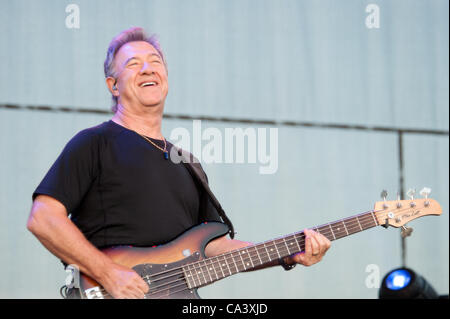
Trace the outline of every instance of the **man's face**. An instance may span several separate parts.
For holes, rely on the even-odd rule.
[[[119,103],[126,107],[138,107],[142,106],[147,107],[158,106],[163,107],[168,90],[167,72],[162,58],[154,47],[149,43],[142,41],[135,41],[123,45],[117,53],[114,62],[114,67],[117,75],[117,84],[119,95]]]

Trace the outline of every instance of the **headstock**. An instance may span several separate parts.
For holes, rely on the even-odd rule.
[[[381,195],[383,199],[375,204],[374,213],[379,224],[385,227],[391,226],[394,227],[403,227],[402,236],[406,237],[410,235],[412,231],[411,227],[406,229],[405,224],[412,220],[423,216],[432,215],[439,215],[442,213],[442,209],[438,202],[428,197],[431,191],[429,188],[425,188],[419,193],[426,198],[414,198],[415,190],[409,190],[407,193],[410,199],[406,200],[400,200],[399,195],[397,200],[390,201],[386,201],[387,192],[383,191]]]

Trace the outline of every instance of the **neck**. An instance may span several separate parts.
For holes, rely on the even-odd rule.
[[[116,123],[129,129],[135,131],[140,134],[146,136],[156,139],[164,139],[161,131],[162,116],[162,112],[144,112],[140,113],[132,112],[126,109],[119,103],[115,114],[111,120]]]
[[[204,259],[195,263],[184,265],[183,270],[186,276],[189,288],[200,287],[242,271],[252,270],[276,260],[277,260],[305,250],[306,235],[301,231],[258,244],[245,247],[216,256]],[[379,225],[372,210],[361,214],[312,228],[315,231],[325,236],[331,241],[339,239],[371,228]]]

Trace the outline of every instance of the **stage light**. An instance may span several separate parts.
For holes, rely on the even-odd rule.
[[[437,299],[439,296],[430,284],[421,276],[417,274],[412,270],[408,268],[399,268],[391,271],[385,275],[379,293],[379,299]]]

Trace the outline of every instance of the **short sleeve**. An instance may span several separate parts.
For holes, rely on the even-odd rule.
[[[98,139],[97,135],[88,129],[80,132],[71,139],[64,148],[62,152],[47,173],[32,195],[33,200],[40,194],[51,196],[63,204],[69,215],[77,207],[84,196],[91,186],[97,175],[98,169]]]

